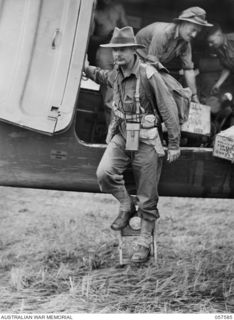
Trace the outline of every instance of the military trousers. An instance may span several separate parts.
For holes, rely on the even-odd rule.
[[[120,205],[130,206],[130,198],[126,189],[123,174],[127,167],[131,164],[136,184],[136,194],[138,202],[138,210],[141,217],[146,220],[153,221],[160,217],[157,207],[158,199],[158,185],[161,173],[162,163],[162,158],[159,158],[153,146],[140,142],[138,151],[126,151],[125,148],[126,141],[121,134],[116,134],[108,145],[101,160],[97,170],[97,177],[100,188],[102,192],[110,193],[120,201]]]

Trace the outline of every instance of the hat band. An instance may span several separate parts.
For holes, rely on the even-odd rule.
[[[204,14],[198,14],[200,15],[196,14],[191,14],[187,15],[181,15],[181,17],[186,18],[199,18],[205,20],[206,20],[206,15]]]
[[[207,23],[206,19],[205,21],[205,16],[203,15],[198,16],[196,15],[192,15],[188,16],[182,16],[178,18],[181,19],[192,19],[198,22],[199,23]]]
[[[134,38],[122,37],[116,37],[112,39],[110,43],[115,44],[126,44],[130,43],[132,44],[136,44],[135,40]]]
[[[201,23],[206,23],[206,20],[197,16],[196,16],[191,19],[193,19],[198,22]]]

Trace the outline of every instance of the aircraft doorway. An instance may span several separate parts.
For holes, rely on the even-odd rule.
[[[76,113],[75,130],[76,134],[78,138],[86,143],[95,144],[104,144],[107,132],[107,126],[105,118],[105,114],[102,97],[99,91],[97,91],[81,88],[80,90],[79,97],[77,103]]]

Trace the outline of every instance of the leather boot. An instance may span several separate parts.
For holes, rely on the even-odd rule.
[[[149,259],[150,253],[150,248],[152,240],[152,235],[154,230],[155,222],[156,221],[150,221],[142,219],[141,231],[137,247],[131,259],[131,261],[137,263],[141,263],[145,262]]]
[[[130,219],[135,213],[136,212],[135,207],[135,206],[132,202],[130,209],[126,211],[127,210],[120,210],[119,214],[112,224],[111,227],[111,229],[116,230],[114,231],[120,230],[126,227],[127,226]]]
[[[127,226],[130,219],[135,213],[135,206],[131,197],[124,186],[117,191],[118,192],[113,193],[113,195],[120,203],[119,215],[117,217],[112,224],[111,227],[114,231],[120,230]]]

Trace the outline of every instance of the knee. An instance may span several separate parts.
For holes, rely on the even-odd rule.
[[[112,170],[107,166],[100,164],[97,169],[96,174],[97,180],[99,184],[107,183],[112,180],[113,174]]]
[[[107,168],[105,167],[99,166],[96,172],[97,179],[98,183],[102,190],[106,190],[110,188],[110,186],[119,185],[120,185],[124,184],[123,175],[115,172],[111,169],[108,167]]]
[[[105,180],[106,180],[106,175],[107,177],[106,171],[103,167],[99,166],[97,169],[96,174],[98,182],[99,183],[100,183]]]

